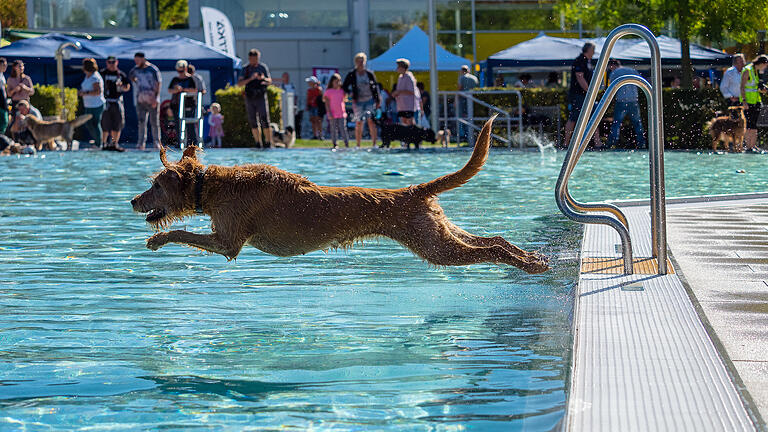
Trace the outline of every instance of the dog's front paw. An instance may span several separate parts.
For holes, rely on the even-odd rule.
[[[523,270],[530,274],[536,274],[544,272],[550,269],[549,264],[549,258],[537,252],[533,252],[533,255],[526,265],[524,266]]]
[[[147,240],[147,244],[146,245],[148,249],[155,251],[162,247],[168,243],[168,233],[164,232],[160,232],[155,234]]]

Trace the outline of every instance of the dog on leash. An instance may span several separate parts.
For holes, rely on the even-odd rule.
[[[293,127],[287,126],[284,131],[281,131],[278,124],[274,123],[270,123],[270,130],[272,134],[272,146],[277,147],[289,148],[294,146],[295,140],[294,132]]]
[[[54,139],[61,137],[66,141],[67,146],[64,150],[71,149],[72,145],[73,135],[76,128],[82,125],[92,118],[92,114],[84,114],[71,121],[63,120],[59,120],[45,121],[29,115],[24,118],[25,125],[36,141],[37,151],[41,150],[44,144],[48,150],[55,150],[58,148]]]
[[[741,152],[743,149],[744,136],[746,132],[746,120],[743,107],[740,106],[728,107],[729,115],[716,117],[706,124],[705,128],[709,129],[710,136],[712,137],[712,151],[716,153],[721,140],[723,141],[726,151],[728,151],[730,141],[734,152]]]
[[[235,259],[246,243],[275,256],[295,256],[315,251],[350,247],[356,241],[381,236],[392,238],[431,264],[441,266],[455,266],[487,262],[512,265],[530,273],[539,273],[549,269],[547,258],[536,252],[527,252],[511,244],[501,237],[480,237],[467,232],[450,222],[437,202],[438,194],[461,186],[479,172],[487,158],[490,141],[491,120],[484,126],[471,157],[465,166],[458,171],[418,185],[397,189],[379,189],[356,187],[333,187],[316,185],[303,177],[265,164],[257,164],[229,167],[213,165],[204,166],[198,159],[194,145],[185,149],[179,163],[168,162],[164,148],[159,154],[165,169],[153,177],[151,188],[130,200],[135,212],[147,213],[146,221],[158,230],[169,226],[173,221],[197,214],[206,214],[211,217],[212,233],[201,234],[180,230],[158,232],[147,240],[147,248],[156,250],[169,243],[184,244]]]
[[[381,133],[382,147],[389,147],[392,141],[399,141],[404,144],[408,148],[410,148],[410,143],[414,145],[417,150],[420,146],[421,142],[426,141],[434,144],[438,140],[433,130],[413,125],[409,126],[398,124],[381,124]]]

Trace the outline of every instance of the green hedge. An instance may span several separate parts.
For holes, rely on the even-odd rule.
[[[34,84],[35,93],[30,96],[30,103],[39,110],[43,116],[57,116],[60,114],[62,107],[60,96],[60,90],[58,86],[52,85],[44,85]],[[77,113],[79,102],[78,100],[77,89],[71,88],[65,88],[65,100],[64,102],[68,112],[68,120],[73,120]]]
[[[244,104],[243,94],[244,88],[237,86],[229,86],[215,92],[216,101],[221,105],[224,122],[223,126],[224,130],[224,137],[222,140],[223,145],[227,147],[249,147],[254,146],[254,142],[248,122]],[[281,125],[281,97],[282,91],[278,88],[274,86],[269,86],[267,92],[269,107],[270,121]]]
[[[704,124],[715,116],[715,111],[722,111],[728,107],[718,89],[708,88],[693,90],[665,88],[662,93],[663,100],[665,148],[674,149],[687,149],[708,148],[712,145],[710,139],[704,128]],[[543,89],[520,89],[524,105],[533,106],[542,106],[561,105],[561,128],[567,119],[567,88],[557,89],[541,88]],[[517,107],[517,96],[489,94],[478,98],[503,109],[514,111]],[[647,114],[645,97],[641,94],[640,99],[641,114],[647,132]],[[480,116],[488,114],[477,107],[474,113]],[[502,88],[482,88],[478,91],[489,90],[505,90]],[[613,111],[611,106],[605,114],[610,117]],[[622,134],[622,139],[626,138],[626,134]],[[607,135],[602,138],[607,139]]]

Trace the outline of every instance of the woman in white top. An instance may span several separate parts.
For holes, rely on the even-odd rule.
[[[96,146],[100,148],[102,144],[102,136],[101,119],[106,100],[103,93],[104,83],[102,78],[98,71],[98,66],[95,59],[91,58],[87,58],[83,60],[83,70],[85,74],[85,78],[77,95],[82,96],[85,114],[91,114],[92,118],[84,124],[95,142]]]

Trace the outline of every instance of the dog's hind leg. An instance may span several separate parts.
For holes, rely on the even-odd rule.
[[[501,236],[487,237],[476,236],[465,231],[452,223],[447,223],[449,229],[452,234],[464,242],[472,246],[486,247],[493,246],[500,246],[514,254],[531,258],[547,261],[546,257],[537,252],[532,252],[526,251],[510,243]]]
[[[516,254],[499,245],[483,246],[474,246],[463,241],[452,233],[445,222],[428,217],[415,222],[408,225],[418,228],[400,234],[395,239],[431,264],[448,266],[465,265],[487,262],[508,264],[519,268],[529,273],[539,273],[548,270],[546,262],[538,258],[520,254]]]
[[[182,230],[175,230],[167,232],[158,232],[147,240],[147,249],[156,250],[168,243],[175,243],[184,244],[210,252],[220,254],[226,257],[230,260],[236,258],[242,248],[244,241],[237,245],[231,243],[228,245],[223,241],[217,233],[207,234],[201,234],[193,233]]]

